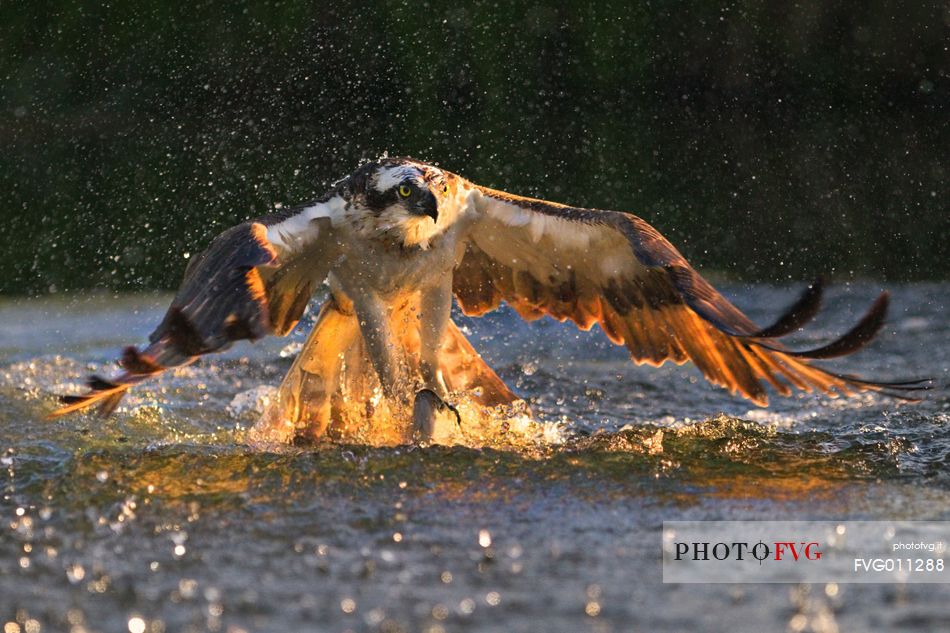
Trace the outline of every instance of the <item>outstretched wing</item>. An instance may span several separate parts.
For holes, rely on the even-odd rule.
[[[829,358],[852,353],[869,342],[883,324],[888,301],[886,293],[881,295],[863,319],[838,341],[809,352],[791,352],[774,339],[799,328],[817,312],[821,293],[821,283],[813,285],[787,313],[769,327],[760,328],[712,287],[659,232],[639,217],[619,212],[582,209],[512,195],[462,181],[473,207],[469,237],[455,269],[453,290],[462,309],[467,315],[481,315],[507,301],[525,320],[547,315],[562,321],[570,319],[585,331],[597,323],[614,343],[625,345],[635,362],[658,366],[669,360],[681,364],[690,359],[708,380],[765,407],[768,401],[762,381],[770,383],[780,394],[789,395],[793,388],[849,395],[857,391],[875,390],[899,397],[905,392],[923,387],[918,382],[882,383],[834,373],[810,364],[808,358]]]
[[[181,285],[162,321],[149,338],[150,343],[142,351],[134,346],[126,347],[119,362],[124,371],[113,380],[91,375],[87,380],[89,391],[81,396],[62,396],[63,406],[53,412],[51,418],[99,404],[100,415],[107,416],[114,410],[129,387],[166,370],[192,362],[199,356],[224,350],[237,340],[255,340],[269,334],[284,335],[293,329],[318,285],[322,283],[337,256],[337,245],[333,235],[333,219],[343,208],[338,199],[330,199],[294,208],[240,224],[218,235],[206,250],[190,262]]]

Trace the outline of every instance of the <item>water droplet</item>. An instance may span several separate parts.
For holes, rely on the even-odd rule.
[[[146,628],[146,622],[141,618],[136,616],[129,619],[128,624],[128,629],[130,633],[144,633]]]

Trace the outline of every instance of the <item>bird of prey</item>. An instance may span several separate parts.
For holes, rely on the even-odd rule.
[[[237,340],[287,334],[295,327],[316,289],[326,282],[330,291],[305,345],[285,378],[265,419],[286,440],[319,438],[343,415],[347,401],[369,418],[380,402],[407,412],[415,402],[446,411],[452,398],[464,392],[485,408],[512,404],[518,398],[476,352],[451,319],[453,297],[465,315],[480,316],[507,302],[525,320],[546,315],[589,331],[596,323],[613,343],[625,346],[635,363],[693,362],[707,380],[766,407],[765,383],[786,397],[795,389],[843,396],[869,390],[908,400],[923,381],[883,382],[837,373],[811,362],[846,355],[864,346],[881,329],[889,298],[884,292],[857,325],[836,341],[808,351],[792,351],[776,339],[802,327],[817,311],[822,288],[817,282],[774,324],[761,328],[714,289],[655,228],[637,216],[622,212],[579,208],[494,190],[422,161],[388,157],[364,164],[319,199],[237,225],[217,236],[203,253],[190,261],[174,300],[144,349],[126,347],[119,362],[123,372],[113,379],[91,376],[85,395],[63,397],[55,416],[97,405],[104,416],[113,411],[128,388],[162,372],[224,349]]]

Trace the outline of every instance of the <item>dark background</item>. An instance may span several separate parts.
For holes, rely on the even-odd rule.
[[[484,185],[584,206],[630,210],[658,226],[696,265],[746,279],[779,281],[824,272],[843,278],[928,279],[948,277],[950,134],[950,11],[945,3],[811,0],[794,3],[601,2],[595,4],[472,2],[294,2],[169,3],[165,2],[0,2],[0,292],[35,293],[91,287],[150,288],[176,286],[184,266],[183,252],[200,250],[222,228],[272,208],[316,196],[363,160],[388,152],[430,160]]]

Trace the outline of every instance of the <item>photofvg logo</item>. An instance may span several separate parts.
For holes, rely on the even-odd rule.
[[[695,561],[707,561],[711,559],[722,561],[731,558],[740,561],[751,558],[756,560],[760,563],[770,560],[781,561],[790,556],[794,561],[805,560],[820,560],[822,555],[820,549],[820,544],[816,541],[778,541],[771,543],[760,541],[753,544],[744,541],[722,542],[711,543],[707,541],[699,542],[684,542],[678,541],[674,543],[676,560],[682,560],[686,557],[691,557]]]
[[[950,582],[950,573],[944,561],[950,539],[950,522],[910,522],[724,521],[720,522],[664,522],[662,538],[664,583],[772,583],[825,582],[848,583],[913,582],[935,583]]]

